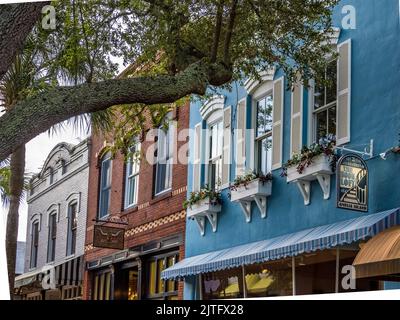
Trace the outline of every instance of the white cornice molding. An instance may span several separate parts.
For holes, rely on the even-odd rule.
[[[247,79],[244,83],[244,86],[248,94],[252,94],[261,84],[267,81],[273,81],[275,73],[275,67],[273,67],[266,70],[262,71],[259,73],[260,79],[261,80],[259,80],[252,78]]]
[[[221,95],[214,95],[213,97],[208,100],[207,100],[205,104],[201,106],[200,111],[200,113],[203,119],[207,119],[213,112],[217,110],[221,110],[224,108],[225,100],[225,96]]]

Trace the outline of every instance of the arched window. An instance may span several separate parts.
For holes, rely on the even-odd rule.
[[[32,222],[31,231],[31,247],[30,264],[30,268],[36,268],[37,266],[38,253],[39,237],[39,220],[36,220]]]
[[[67,256],[74,255],[76,250],[77,225],[78,205],[78,204],[75,200],[68,205],[68,215],[67,220],[68,218],[67,233],[67,243],[66,254]]]
[[[100,171],[100,184],[99,205],[99,209],[98,214],[99,218],[103,218],[109,214],[109,210],[111,193],[111,153],[109,152],[102,157]]]
[[[57,235],[57,213],[56,211],[52,211],[49,215],[48,226],[48,239],[47,258],[47,262],[53,262],[55,259],[56,239]]]

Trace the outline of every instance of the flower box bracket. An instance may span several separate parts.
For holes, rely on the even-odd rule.
[[[256,179],[245,186],[241,186],[236,189],[231,191],[231,201],[239,203],[247,223],[251,222],[251,204],[253,200],[255,202],[260,212],[262,218],[267,218],[267,197],[271,195],[272,189],[272,181],[263,182]]]
[[[210,223],[212,227],[213,232],[216,232],[217,230],[217,214],[215,213],[209,213],[202,216],[198,216],[192,217],[196,222],[197,224],[201,235],[204,236],[205,234],[205,229],[206,217]]]
[[[187,209],[187,215],[189,219],[195,220],[198,226],[200,232],[203,237],[205,233],[206,218],[208,220],[212,228],[212,231],[215,232],[217,231],[217,216],[221,209],[221,204],[214,204],[210,203],[208,199],[205,199]]]
[[[311,183],[309,182],[312,180],[304,180],[300,179],[294,181],[297,185],[304,200],[304,203],[307,207],[310,203]],[[330,180],[331,176],[328,174],[315,174],[316,180],[318,181],[323,193],[323,196],[324,200],[328,200],[330,197]]]

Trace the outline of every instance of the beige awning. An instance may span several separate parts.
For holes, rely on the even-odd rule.
[[[360,250],[353,263],[356,273],[356,278],[362,278],[396,274],[400,273],[400,226],[396,226],[379,233],[366,243],[362,245]]]

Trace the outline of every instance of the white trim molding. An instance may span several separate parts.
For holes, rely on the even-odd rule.
[[[260,79],[261,80],[259,80],[252,78],[247,79],[244,83],[244,86],[248,94],[253,94],[256,89],[263,83],[267,81],[273,81],[274,79],[275,71],[275,67],[272,67],[267,70],[264,70],[259,73]]]
[[[215,95],[204,103],[200,108],[200,113],[203,119],[206,120],[214,111],[219,110],[223,111],[221,110],[224,108],[225,100],[225,96],[221,95]]]
[[[53,203],[47,208],[46,213],[46,227],[50,226],[49,225],[49,218],[51,214],[55,211],[56,213],[56,221],[59,222],[60,218],[60,203]]]
[[[68,218],[68,212],[70,204],[74,203],[75,201],[77,204],[77,217],[81,210],[81,192],[73,192],[75,193],[71,193],[66,199],[67,206],[66,207],[65,218]]]

